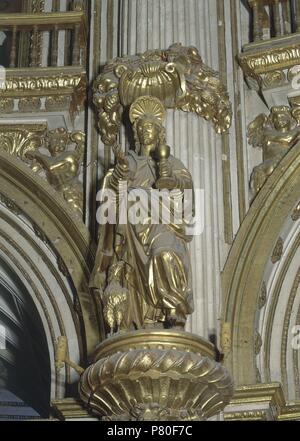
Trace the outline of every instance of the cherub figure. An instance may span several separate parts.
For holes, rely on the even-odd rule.
[[[83,159],[85,143],[85,134],[81,132],[74,132],[69,134],[63,127],[49,132],[46,141],[47,146],[51,156],[44,154],[37,150],[28,152],[27,157],[33,161],[33,169],[39,171],[37,163],[45,170],[47,179],[51,186],[53,186],[73,208],[77,212],[82,216],[83,210],[83,195],[82,184],[79,182],[78,177]],[[77,147],[73,150],[66,149],[71,143],[75,143]]]
[[[264,114],[258,115],[254,121],[248,126],[248,136],[250,145],[254,147],[261,147],[263,150],[263,163],[253,169],[251,180],[251,187],[254,193],[257,194],[283,157],[300,139],[300,126],[293,110],[287,106],[276,106],[271,108],[269,118]]]

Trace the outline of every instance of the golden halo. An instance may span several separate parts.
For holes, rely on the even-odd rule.
[[[130,115],[129,113],[130,120],[132,124],[138,119],[145,116],[150,116],[156,118],[161,122],[165,121],[166,116],[166,112],[164,107],[162,103],[158,98],[151,96],[142,96],[137,99],[132,105],[130,109]]]

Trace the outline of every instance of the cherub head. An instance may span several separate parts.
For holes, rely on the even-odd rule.
[[[291,113],[291,109],[287,106],[275,106],[271,108],[270,118],[273,125],[276,130],[284,132],[291,130],[293,121],[293,118]]]
[[[69,139],[69,134],[65,128],[59,128],[49,132],[48,137],[47,143],[48,145],[48,149],[50,153],[53,157],[57,156],[63,152],[64,152],[67,146]]]

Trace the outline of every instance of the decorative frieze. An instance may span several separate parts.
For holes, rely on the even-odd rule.
[[[42,111],[41,102],[41,98],[46,98],[45,110],[50,111],[60,110],[64,109],[73,114],[82,107],[86,97],[86,77],[85,70],[81,68],[71,67],[63,67],[59,68],[40,68],[18,69],[7,69],[4,87],[0,89],[0,113],[11,113],[15,111],[28,112],[34,112]]]

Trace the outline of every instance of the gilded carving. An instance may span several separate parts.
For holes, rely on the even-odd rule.
[[[120,127],[123,111],[138,98],[145,95],[150,95],[158,98],[168,108],[175,108],[189,112],[193,112],[206,119],[212,121],[218,133],[223,133],[230,127],[232,111],[227,92],[225,88],[217,77],[217,73],[204,64],[196,48],[192,47],[184,47],[180,44],[176,44],[165,50],[158,50],[148,51],[140,55],[115,59],[105,67],[103,72],[97,79],[94,86],[95,93],[94,102],[98,110],[98,120],[100,133],[104,144],[113,145],[116,141]]]
[[[32,63],[33,66],[37,66],[36,65],[40,66],[41,65],[42,55],[43,39],[43,35],[41,32],[35,31],[37,32],[32,32],[30,42],[31,59],[36,61],[36,63]],[[45,4],[45,0],[32,0],[31,9],[32,13],[39,13],[44,12]]]
[[[34,13],[39,13],[44,11],[45,5],[45,0],[31,0],[31,11]]]
[[[270,17],[268,17],[269,22],[267,26],[267,31],[269,35],[266,41],[258,41],[248,44],[243,47],[243,53],[239,55],[239,63],[244,73],[248,83],[251,88],[268,89],[273,88],[291,81],[299,67],[300,63],[300,47],[296,40],[295,35],[284,35],[276,38],[276,45],[270,35]],[[284,26],[288,23],[285,21]],[[272,77],[274,80],[269,81]]]
[[[260,410],[258,411],[247,411],[233,412],[225,413],[224,417],[225,421],[237,421],[241,420],[246,421],[266,421],[268,420],[267,413],[266,411]]]
[[[192,177],[182,162],[171,154],[171,148],[167,143],[165,126],[166,108],[175,108],[195,113],[213,122],[217,132],[222,133],[229,128],[231,120],[231,108],[226,90],[212,70],[204,65],[197,49],[176,44],[165,50],[149,51],[140,55],[113,60],[96,80],[94,102],[98,110],[98,121],[102,141],[113,149],[116,164],[106,174],[103,181],[102,193],[108,198],[107,204],[101,199],[99,218],[102,222],[99,229],[99,241],[90,286],[94,291],[105,321],[107,338],[96,350],[92,363],[81,376],[79,387],[80,397],[94,413],[108,420],[200,420],[208,418],[223,409],[232,396],[233,386],[229,373],[217,360],[216,350],[211,344],[184,331],[187,316],[193,312],[193,298],[188,243],[192,240],[191,217],[186,216],[186,208],[190,207],[190,215],[194,215],[194,194]],[[123,121],[132,132],[134,143],[126,155],[117,143],[117,137],[123,120],[128,115],[129,121]],[[223,337],[224,350],[229,350],[231,329],[225,326]],[[136,208],[136,201],[131,198],[133,191],[141,201],[134,220],[131,215]],[[159,191],[163,191],[165,197],[162,202]],[[142,221],[136,220],[142,212]],[[155,209],[155,196],[159,195]]]
[[[293,108],[286,106],[275,106],[271,108],[269,116],[262,114],[258,115],[248,128],[248,136],[249,144],[253,146],[262,148],[263,154],[263,163],[254,168],[251,178],[251,187],[255,195],[259,192],[267,179],[272,173],[286,153],[300,140],[300,126],[299,113],[297,108]]]
[[[262,347],[262,338],[259,332],[257,331],[256,330],[255,336],[254,349],[255,355],[259,355],[260,352]]]
[[[0,125],[0,149],[23,160],[24,162],[28,162],[27,155],[28,151],[33,151],[37,149],[42,146],[47,127],[43,124],[39,125]]]
[[[283,254],[284,242],[282,238],[279,238],[273,251],[271,258],[272,263],[275,264],[281,259]]]
[[[64,108],[70,111],[73,116],[83,104],[86,97],[86,75],[82,68],[70,67],[52,68],[48,71],[43,68],[31,68],[31,75],[28,77],[28,72],[24,69],[7,69],[6,78],[3,88],[0,89],[0,113],[9,113],[13,112],[14,106],[14,99],[21,99],[21,104],[20,111],[32,111],[28,100],[34,100],[34,107],[37,111],[41,108],[37,105],[39,98],[46,97],[46,110],[50,111],[57,110],[61,110],[65,104]],[[22,110],[23,106],[27,110]]]
[[[230,352],[232,348],[232,344],[231,335],[232,332],[231,325],[230,323],[223,323],[221,329],[221,348],[223,353],[226,358]]]
[[[64,128],[48,131],[46,125],[32,125],[0,125],[0,149],[8,153],[17,157],[26,163],[34,172],[39,173],[45,172],[49,184],[55,188],[70,205],[74,210],[82,216],[83,210],[83,188],[82,183],[78,180],[83,159],[85,147],[85,135],[81,132],[68,133]],[[47,154],[41,152],[40,148],[47,149],[49,153]]]
[[[286,77],[284,73],[281,71],[274,71],[269,73],[268,73],[264,76],[263,81],[264,84],[267,89],[278,87],[282,86],[285,82],[286,81]]]
[[[152,223],[151,209],[145,216],[148,222],[135,224],[109,223],[100,226],[99,242],[95,265],[91,280],[91,287],[105,293],[103,298],[107,324],[110,332],[120,330],[159,326],[184,327],[187,315],[192,313],[193,309],[190,262],[187,245],[192,239],[186,232],[188,220],[184,221],[183,205],[180,210],[183,221],[182,225],[175,225],[174,219],[176,204],[169,192],[168,196],[170,216],[170,224]],[[165,131],[163,124],[165,113],[162,103],[155,97],[139,97],[130,108],[130,118],[135,136],[136,150],[132,150],[125,156],[119,148],[115,148],[117,164],[113,170],[109,171],[104,180],[104,189],[114,192],[118,201],[128,197],[122,193],[122,186],[127,183],[128,188],[146,192],[147,198],[154,194],[152,189],[176,190],[177,200],[183,200],[184,190],[189,190],[190,205],[193,205],[193,182],[190,174],[181,162],[170,154],[170,148],[166,146]],[[114,308],[122,315],[122,310],[127,311],[126,317],[115,317]],[[109,278],[103,286],[103,275],[109,273]],[[133,205],[128,202],[129,211]],[[111,238],[109,245],[106,238]]]
[[[70,107],[70,102],[71,98],[68,96],[51,96],[46,98],[45,103],[45,107],[46,111],[64,110]]]
[[[37,68],[34,76],[11,76],[9,70],[6,81],[3,88],[0,93],[4,94],[4,95],[9,93],[15,96],[24,92],[30,92],[33,94],[39,91],[41,96],[43,90],[45,95],[50,95],[51,91],[56,91],[55,95],[60,93],[57,92],[66,88],[75,90],[83,79],[82,75],[74,74],[75,75],[61,73],[56,75],[54,74],[47,76],[43,69],[40,73]],[[40,75],[44,72],[44,76]]]
[[[48,149],[50,156],[38,151],[28,151],[26,157],[32,161],[31,166],[38,173],[41,169],[45,171],[48,182],[53,186],[78,214],[83,215],[83,191],[82,184],[78,178],[83,160],[85,147],[85,135],[81,132],[68,133],[64,128],[60,128],[49,132],[45,140],[45,145]],[[69,146],[75,143],[75,147],[71,151]]]
[[[41,106],[41,99],[37,97],[27,97],[25,98],[21,98],[19,101],[18,108],[19,106],[19,111],[26,113],[34,112],[38,112],[40,110]]]
[[[266,50],[263,49],[254,53],[247,53],[241,54],[239,58],[241,66],[245,74],[251,76],[257,76],[273,70],[286,69],[295,65],[300,64],[300,48],[299,44],[294,44],[284,47],[271,47]]]
[[[259,298],[259,302],[258,303],[259,309],[261,309],[266,305],[267,299],[267,289],[266,284],[267,283],[263,282]]]
[[[176,348],[176,335],[169,331],[164,331],[161,335],[162,343],[151,349],[144,349],[144,345],[151,340],[151,332],[140,335],[129,351],[122,347],[122,339],[114,337],[111,341],[111,350],[107,341],[105,353],[97,355],[94,363],[82,374],[79,386],[80,397],[96,415],[105,416],[107,420],[163,420],[188,421],[205,419],[216,413],[229,403],[232,392],[232,384],[226,369],[207,356],[198,348],[197,352],[189,346],[188,337],[186,337],[186,349]],[[166,348],[162,347],[166,338],[170,345]],[[131,334],[126,334],[129,342]],[[210,401],[216,404],[211,408]]]
[[[11,98],[5,98],[0,96],[0,113],[11,113],[14,109],[14,100]]]

